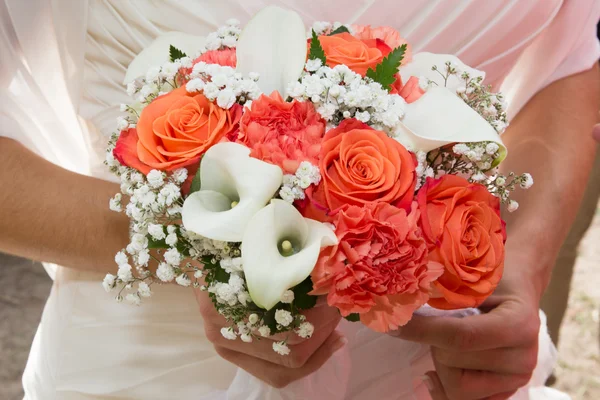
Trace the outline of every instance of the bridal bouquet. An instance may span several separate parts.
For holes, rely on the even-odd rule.
[[[131,243],[116,255],[117,275],[107,275],[103,284],[107,291],[118,290],[117,301],[125,299],[135,304],[152,294],[153,285],[171,282],[207,291],[217,311],[231,323],[221,331],[227,339],[249,341],[287,331],[309,338],[315,329],[301,312],[314,306],[321,295],[346,318],[384,333],[407,323],[417,309],[426,304],[441,309],[477,307],[493,292],[502,275],[506,234],[499,208],[503,202],[511,212],[519,205],[508,197],[516,187],[531,187],[531,175],[499,174],[496,168],[507,154],[499,135],[507,125],[503,96],[483,84],[484,73],[466,66],[454,56],[426,53],[412,54],[410,45],[392,28],[317,22],[308,34],[298,14],[270,6],[256,15],[242,30],[235,20],[205,38],[173,33],[163,36],[134,59],[127,73],[128,91],[134,101],[121,107],[127,116],[120,119],[107,151],[107,166],[121,178],[121,192],[110,201],[110,208],[131,218]],[[289,352],[285,339],[272,347],[282,355]]]

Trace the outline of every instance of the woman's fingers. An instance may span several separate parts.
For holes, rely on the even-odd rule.
[[[495,372],[505,374],[526,374],[531,372],[535,367],[537,363],[537,354],[527,349],[518,347],[486,350],[475,352],[459,352],[434,347],[432,350],[432,356],[439,363],[448,367]]]
[[[423,382],[427,387],[432,398],[432,400],[449,400],[445,393],[443,386],[436,372],[432,371],[428,371],[423,378]]]
[[[297,368],[289,368],[242,353],[226,348],[215,346],[217,353],[223,358],[243,369],[270,385],[276,388],[282,388],[294,381],[302,378],[318,370],[334,353],[345,345],[347,341],[339,332],[333,331],[322,344],[303,365]]]

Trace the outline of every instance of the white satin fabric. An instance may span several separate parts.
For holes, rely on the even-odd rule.
[[[467,64],[486,71],[490,82],[506,91],[513,102],[509,113],[514,116],[532,95],[555,80],[590,68],[600,53],[594,30],[600,14],[600,0],[284,0],[274,1],[252,0],[1,0],[0,5],[0,135],[14,138],[49,160],[71,170],[109,179],[102,165],[106,135],[113,130],[120,103],[128,100],[121,83],[127,66],[135,55],[161,33],[176,30],[204,36],[234,16],[243,22],[268,3],[296,9],[308,25],[317,19],[394,26],[413,44],[413,50],[456,54]],[[280,391],[271,388],[220,359],[206,340],[195,302],[190,292],[168,284],[155,289],[155,295],[141,308],[117,303],[100,288],[101,275],[51,266],[56,279],[36,336],[24,378],[26,400],[157,399],[407,399],[430,399],[419,377],[432,367],[428,348],[374,333],[359,325],[342,322],[340,326],[350,343],[315,374]],[[541,329],[540,360],[532,385],[539,386],[551,369],[555,354],[545,330]],[[515,399],[561,399],[549,389],[521,390]]]

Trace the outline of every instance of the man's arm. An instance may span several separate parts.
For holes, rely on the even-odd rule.
[[[77,174],[61,168],[36,155],[14,140],[0,137],[0,159],[3,165],[0,171],[0,251],[36,260],[56,263],[63,266],[108,272],[115,272],[114,254],[128,244],[128,220],[126,216],[108,210],[108,200],[120,190],[117,184]]]

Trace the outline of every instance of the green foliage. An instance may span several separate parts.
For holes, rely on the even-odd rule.
[[[352,322],[359,322],[360,320],[360,314],[356,313],[352,313],[345,317],[344,318],[349,321]]]
[[[189,195],[200,190],[201,186],[200,165],[197,170],[196,174],[192,180]]]
[[[188,56],[184,53],[184,52],[177,48],[172,45],[170,45],[169,52],[170,57],[170,61],[173,62],[177,60],[183,58]]]
[[[322,60],[322,65],[326,65],[326,58],[325,53],[321,45],[316,32],[312,29],[312,35],[311,44],[308,57],[309,60],[316,59]]]
[[[151,249],[166,249],[170,247],[166,244],[165,239],[159,240],[154,240],[152,237],[148,236],[148,248]]]
[[[293,303],[296,308],[303,310],[307,310],[313,308],[316,304],[317,300],[317,296],[315,296],[308,294],[313,288],[313,284],[310,275],[302,282],[296,286],[292,289],[294,293],[294,301]]]
[[[343,25],[341,25],[341,26],[331,32],[328,36],[330,36],[342,33],[349,33],[349,31],[347,27]]]
[[[375,70],[371,69],[371,68],[367,71],[366,76],[381,84],[385,88],[389,91],[391,86],[395,80],[395,76],[397,73],[406,51],[408,45],[404,44],[398,47],[393,50],[377,65]]]

